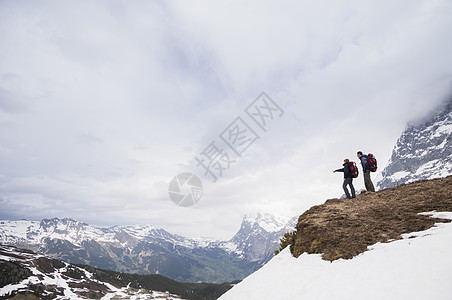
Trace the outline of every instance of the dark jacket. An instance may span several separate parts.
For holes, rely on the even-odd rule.
[[[344,172],[344,178],[352,178],[350,171],[350,163],[345,163],[343,164],[344,168],[338,169],[334,171],[336,172]]]
[[[361,160],[361,164],[363,169],[363,173],[364,173],[368,170],[368,166],[367,155],[362,155],[360,159]]]

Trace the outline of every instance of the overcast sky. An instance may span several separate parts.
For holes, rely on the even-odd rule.
[[[56,217],[68,217],[99,226],[138,224],[148,224],[190,237],[206,236],[228,239],[237,231],[244,213],[267,212],[291,216],[298,215],[311,206],[342,195],[342,177],[331,170],[341,167],[343,158],[356,159],[356,151],[372,152],[377,157],[381,170],[389,158],[394,144],[408,122],[423,116],[450,96],[452,77],[452,2],[447,0],[403,1],[85,1],[32,1],[0,0],[0,219],[38,219]],[[195,162],[212,142],[225,152],[232,153],[219,137],[238,116],[259,136],[236,160],[213,182]],[[169,199],[168,186],[173,177],[182,172],[194,173],[203,181],[203,197],[193,207],[179,207]],[[268,120],[264,132],[244,111],[264,91],[284,113]],[[354,183],[357,190],[364,187],[361,175]]]

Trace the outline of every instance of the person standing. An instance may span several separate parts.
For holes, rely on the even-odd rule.
[[[357,152],[357,157],[360,159],[363,170],[365,187],[367,191],[374,192],[375,192],[375,189],[373,184],[371,180],[370,173],[369,165],[367,159],[367,155],[362,155],[364,154],[360,151]]]
[[[355,191],[354,187],[352,183],[353,179],[350,169],[350,165],[351,163],[348,159],[344,159],[344,161],[343,168],[339,169],[333,171],[333,173],[338,172],[342,172],[344,173],[344,177],[343,188],[346,195],[348,199],[355,198],[356,198]],[[351,186],[350,187],[351,193],[351,197],[348,190],[347,185]]]

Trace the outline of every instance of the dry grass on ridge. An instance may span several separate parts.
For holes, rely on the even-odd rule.
[[[421,212],[436,211],[452,211],[452,176],[444,178],[424,181],[407,184],[373,193],[365,193],[360,195],[355,199],[331,199],[320,205],[314,206],[299,217],[296,234],[291,246],[291,251],[296,258],[304,252],[313,253],[322,253],[323,259],[331,261],[341,258],[349,259],[367,250],[367,247],[378,242],[387,242],[393,239],[400,239],[402,234],[430,229],[436,222],[449,222],[451,220],[437,219],[417,214]]]

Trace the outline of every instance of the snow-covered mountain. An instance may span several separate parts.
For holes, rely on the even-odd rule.
[[[278,217],[268,214],[259,214],[255,215],[246,215],[243,220],[239,232],[230,240],[236,246],[238,251],[249,261],[256,261],[267,262],[274,254],[274,250],[279,249],[280,239],[283,236],[285,232],[294,231],[297,219],[297,217],[292,218],[288,222],[286,218]]]
[[[133,225],[131,226],[116,226],[108,228],[96,228],[85,223],[67,218],[62,219],[55,218],[51,219],[44,219],[40,222],[24,220],[16,221],[0,221],[0,242],[4,244],[21,245],[27,245],[30,247],[34,245],[39,245],[46,239],[56,239],[65,240],[76,246],[80,246],[86,241],[94,240],[98,242],[109,243],[116,243],[123,246],[135,246],[137,241],[147,241],[152,242],[156,240],[160,240],[170,242],[178,246],[182,246],[190,248],[203,247],[207,246],[211,241],[202,238],[196,239],[190,239],[180,236],[172,234],[163,229],[156,228],[148,225],[144,226]]]
[[[391,158],[387,165],[381,173],[382,178],[377,184],[377,189],[383,189],[393,187],[402,184],[420,180],[444,177],[452,174],[452,101],[449,101],[441,110],[427,117],[421,122],[409,125],[398,140],[393,150]]]
[[[40,222],[24,220],[14,221],[0,221],[0,240],[2,244],[6,244],[20,246],[25,246],[29,248],[37,247],[46,239],[58,239],[65,240],[76,246],[81,246],[83,241],[94,239],[100,242],[114,242],[114,234],[105,232],[100,229],[90,226],[88,224],[70,219],[61,219],[55,218],[53,219],[45,219]]]
[[[85,223],[70,219],[45,219],[40,222],[23,220],[17,221],[0,221],[0,243],[6,245],[12,245],[29,249],[73,263],[80,263],[106,269],[132,273],[149,274],[158,273],[180,281],[197,281],[220,282],[240,280],[256,270],[271,258],[274,250],[278,248],[279,240],[285,232],[293,230],[295,225],[296,219],[289,220],[267,214],[245,215],[240,229],[230,241],[215,241],[201,238],[193,239],[173,234],[163,229],[150,226],[116,226],[108,228],[96,228]]]

